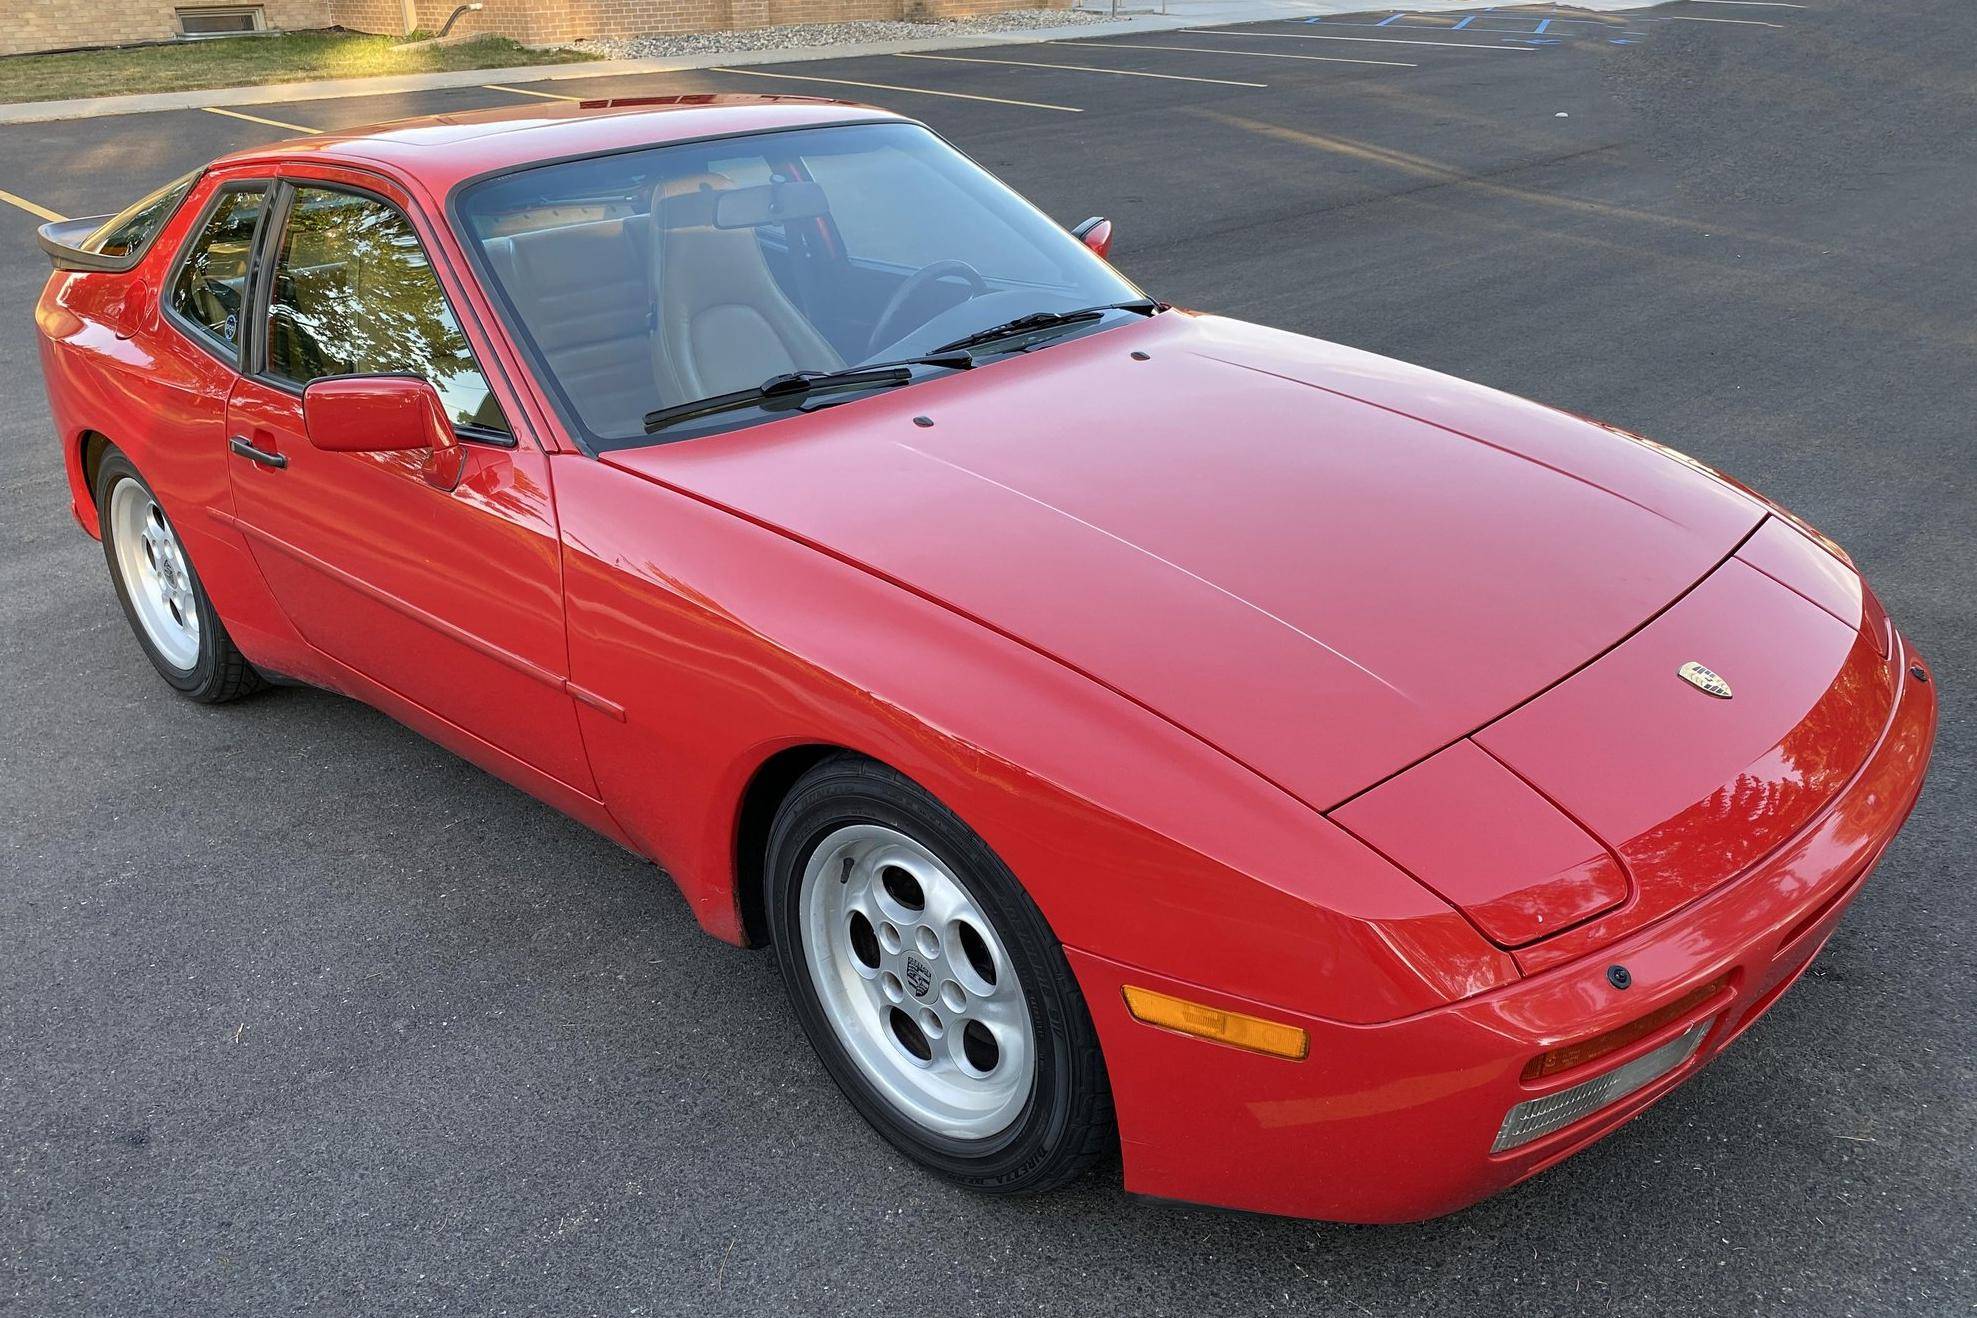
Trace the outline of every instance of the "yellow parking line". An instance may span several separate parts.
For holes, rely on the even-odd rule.
[[[705,72],[749,76],[890,91],[972,101],[993,103],[1069,113],[1081,113],[1083,109],[1061,105],[905,86],[817,76],[774,73],[762,70],[710,66]]]
[[[1390,148],[1345,138],[1329,137],[1199,106],[1187,106],[1182,111],[1263,137],[1353,158],[1443,185],[1472,189],[1487,195],[1555,209],[1568,213],[1668,227],[1702,233],[1729,234],[1754,242],[1824,251],[1815,244],[1770,233],[1737,230],[1712,222],[1700,222],[1552,192],[1517,187],[1468,174],[1454,166]]]
[[[38,205],[8,191],[0,190],[0,201],[25,211],[45,221],[58,222],[68,218],[58,213]]]
[[[1136,43],[1102,42],[1059,39],[1042,44],[1088,47],[1112,50],[1153,50],[1217,54],[1240,58],[1268,58],[1411,68],[1418,67],[1416,63],[1397,61],[1309,55],[1160,44],[1154,45]]]
[[[1472,42],[1454,42],[1416,39],[1376,38],[1300,33],[1266,32],[1239,32],[1221,29],[1179,29],[1182,33],[1215,36],[1225,38],[1286,39],[1311,39],[1360,42],[1379,44],[1402,44],[1432,46],[1512,53],[1534,53],[1536,48],[1527,46],[1494,45]]]
[[[200,107],[207,112],[267,126],[313,135],[319,134],[324,130],[226,109],[213,107]]]
[[[539,91],[528,88],[494,84],[483,85],[483,89],[546,99],[570,102],[581,102],[587,98]]]
[[[1192,76],[1165,74],[1089,66],[1064,65],[1055,63],[922,54],[894,53],[897,58],[958,62],[1097,73],[1116,76],[1129,76],[1255,88],[1268,87],[1263,83]]]

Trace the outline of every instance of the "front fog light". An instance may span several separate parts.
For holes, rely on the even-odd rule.
[[[1632,1094],[1686,1062],[1701,1045],[1716,1017],[1704,1019],[1664,1044],[1619,1067],[1570,1088],[1516,1104],[1507,1114],[1490,1151],[1500,1153],[1536,1140]]]

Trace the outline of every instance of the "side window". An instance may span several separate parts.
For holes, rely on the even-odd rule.
[[[267,371],[300,386],[322,376],[357,374],[417,374],[431,381],[456,424],[506,433],[509,429],[446,302],[430,264],[409,221],[398,210],[374,198],[334,189],[297,187],[274,264],[267,325]]]
[[[181,264],[170,293],[170,304],[174,311],[222,345],[233,346],[238,340],[243,299],[258,225],[266,206],[266,189],[260,186],[225,190],[204,225],[193,240]]]

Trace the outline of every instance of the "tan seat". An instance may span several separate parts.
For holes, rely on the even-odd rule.
[[[733,185],[725,176],[705,174],[665,182],[655,200],[659,329],[655,346],[654,375],[669,401],[685,401],[751,388],[776,375],[802,369],[832,370],[844,366],[842,358],[782,292],[764,261],[753,228],[720,229],[713,226],[714,192]]]
[[[648,266],[652,250],[645,216],[564,225],[487,240],[487,253],[540,349],[587,428],[601,435],[620,437],[642,434],[643,415],[667,402],[653,378],[655,316]]]

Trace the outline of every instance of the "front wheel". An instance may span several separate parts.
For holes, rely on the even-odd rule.
[[[1043,1191],[1071,1181],[1116,1145],[1110,1094],[1093,1024],[1062,951],[1037,909],[993,852],[951,812],[903,776],[863,758],[840,756],[817,766],[794,786],[772,825],[765,876],[766,904],[779,967],[805,1030],[832,1077],[862,1115],[894,1145],[936,1173],[976,1189],[1004,1193]]]
[[[210,602],[179,537],[146,482],[123,454],[113,450],[105,456],[97,477],[96,493],[104,550],[118,600],[147,658],[172,687],[201,703],[218,703],[258,690],[265,682],[234,646]]]

